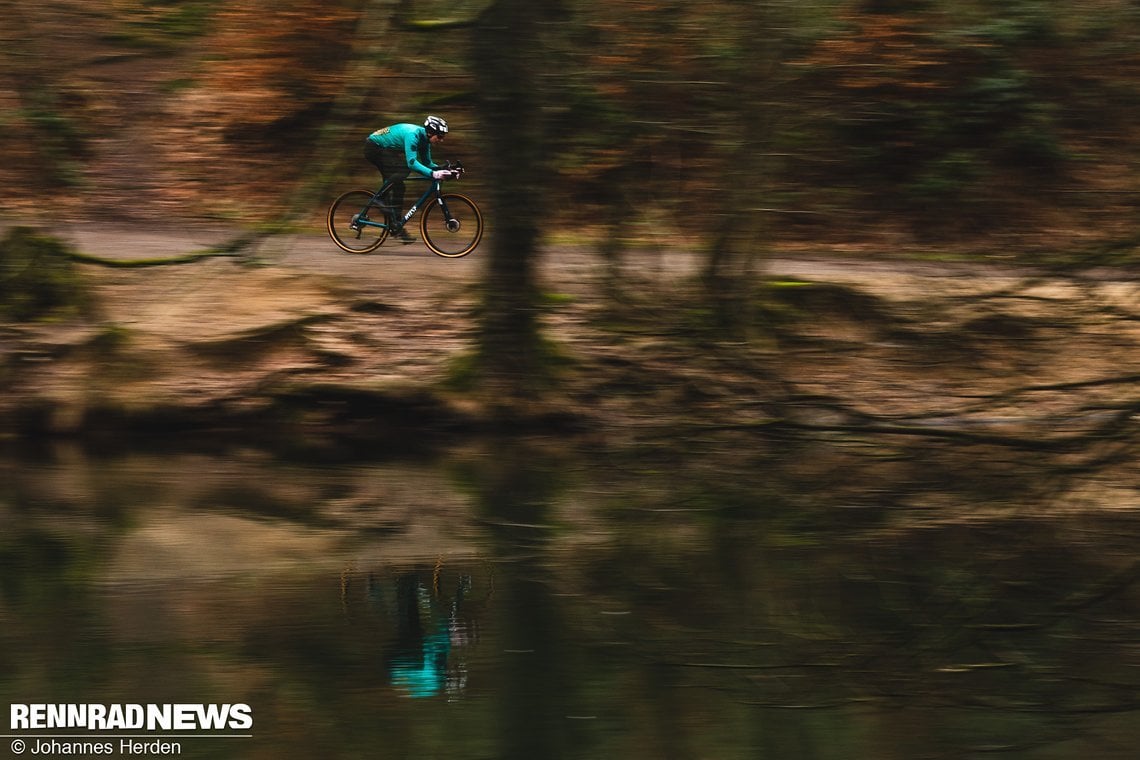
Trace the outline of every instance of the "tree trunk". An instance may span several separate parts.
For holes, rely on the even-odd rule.
[[[741,60],[739,75],[739,93],[733,113],[724,115],[737,121],[736,146],[732,153],[724,176],[731,178],[726,194],[728,201],[723,219],[717,221],[703,274],[706,294],[722,328],[745,332],[751,327],[753,282],[758,262],[768,250],[766,212],[760,210],[769,187],[767,177],[771,169],[767,155],[772,148],[771,139],[775,124],[771,93],[777,85],[776,76],[780,62],[781,39],[777,35],[770,2],[747,4],[747,17],[741,27],[750,43],[746,46],[750,54]]]
[[[541,124],[536,70],[540,64],[539,21],[551,0],[497,0],[482,13],[475,27],[471,56],[477,83],[482,138],[491,164],[482,170],[491,179],[490,212],[491,243],[484,285],[484,297],[478,351],[478,367],[482,384],[507,408],[533,394],[543,368],[537,311],[538,291],[535,272],[538,225],[543,216],[541,201],[543,129]]]

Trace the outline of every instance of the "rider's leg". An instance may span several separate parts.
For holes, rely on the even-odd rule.
[[[389,211],[392,215],[392,221],[394,225],[402,219],[405,190],[405,183],[402,178],[392,179],[390,187],[383,198],[389,207]],[[389,181],[390,177],[385,177],[385,181]]]
[[[385,202],[392,205],[394,200],[397,205],[395,211],[398,215],[402,208],[403,192],[403,186],[402,179],[407,176],[409,172],[403,164],[403,155],[402,151],[381,148],[370,140],[365,140],[364,156],[381,174],[384,182],[393,181],[394,187],[384,194]],[[391,208],[385,211],[391,213]]]
[[[402,217],[405,186],[403,180],[410,174],[403,151],[399,149],[378,149],[376,153],[376,160],[372,162],[379,168],[385,182],[391,181],[393,184],[387,195],[387,201],[391,207],[391,212],[396,222]]]
[[[366,140],[365,158],[379,170],[385,183],[391,182],[391,186],[382,199],[385,204],[384,210],[388,217],[389,228],[396,238],[404,242],[413,242],[410,236],[404,228],[395,229],[402,219],[405,189],[404,179],[409,175],[410,171],[407,167],[404,152],[399,149],[383,149]]]
[[[389,205],[386,209],[389,214],[389,230],[393,238],[403,243],[413,243],[414,239],[402,224],[405,184],[402,178],[393,180],[391,186],[387,192],[385,202]],[[406,170],[402,176],[407,176]],[[385,181],[389,181],[386,176]]]

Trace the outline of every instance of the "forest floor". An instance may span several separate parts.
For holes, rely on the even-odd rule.
[[[701,328],[689,281],[701,260],[697,251],[639,248],[627,254],[628,301],[617,307],[602,294],[602,262],[591,246],[554,245],[542,252],[540,274],[548,300],[541,323],[565,360],[548,410],[596,432],[666,427],[743,428],[791,420],[805,426],[889,426],[938,436],[982,434],[1048,441],[1087,433],[1129,416],[1140,401],[1140,315],[1134,311],[1140,284],[1128,271],[1105,269],[1060,275],[1022,263],[870,258],[864,253],[784,251],[767,259],[757,300],[757,330],[746,342]],[[79,430],[106,414],[122,419],[168,416],[193,426],[196,413],[210,426],[288,402],[329,413],[329,396],[379,411],[393,402],[421,418],[459,422],[479,417],[482,402],[450,386],[473,343],[477,288],[485,253],[456,260],[438,259],[419,244],[358,256],[341,253],[322,235],[272,237],[253,252],[255,259],[217,258],[186,265],[125,269],[81,265],[98,303],[95,317],[4,329],[6,408],[41,409],[37,419],[50,431]],[[119,259],[176,255],[224,241],[225,234],[210,229],[138,232],[138,228],[86,227],[74,242],[83,253]]]

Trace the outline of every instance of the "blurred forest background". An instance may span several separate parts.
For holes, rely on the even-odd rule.
[[[437,112],[453,125],[439,158],[461,158],[470,170],[461,187],[482,202],[490,224],[474,374],[517,385],[543,373],[550,359],[536,314],[543,303],[533,261],[542,243],[593,243],[610,273],[610,293],[623,296],[623,253],[645,244],[683,246],[700,260],[696,301],[668,316],[701,319],[720,336],[776,327],[789,311],[758,296],[762,263],[776,251],[842,250],[867,257],[922,252],[1033,261],[1128,264],[1138,243],[1137,112],[1140,108],[1140,5],[1132,0],[772,0],[768,2],[640,0],[282,0],[271,6],[251,0],[0,0],[0,184],[0,212],[13,221],[51,225],[56,215],[164,230],[188,220],[217,222],[237,229],[319,232],[329,200],[348,187],[377,181],[361,154],[362,139],[375,128]],[[866,324],[867,299],[846,294],[844,308]],[[938,337],[910,311],[899,330]]]
[[[162,213],[249,222],[284,212],[317,213],[349,175],[372,180],[358,148],[365,134],[382,125],[440,112],[454,125],[445,154],[461,157],[483,181],[525,182],[524,198],[544,191],[543,218],[594,231],[616,223],[666,225],[670,233],[704,239],[742,234],[745,240],[896,243],[961,241],[1001,233],[1004,246],[1128,238],[1136,228],[1137,109],[1140,104],[1140,5],[1130,0],[826,0],[796,1],[547,0],[534,3],[453,0],[282,0],[271,5],[250,0],[3,0],[0,63],[0,203],[7,212],[65,208],[130,219]],[[512,152],[530,171],[504,175],[503,159]],[[498,98],[510,101],[506,126],[489,107]],[[496,147],[504,133],[514,144]]]

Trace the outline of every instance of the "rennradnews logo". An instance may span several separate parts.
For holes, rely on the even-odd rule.
[[[15,731],[57,730],[108,731],[124,730],[147,731],[246,731],[253,727],[252,709],[246,704],[10,704],[10,730]]]

